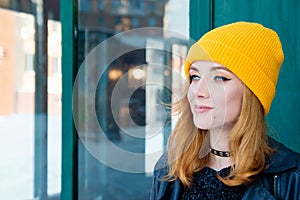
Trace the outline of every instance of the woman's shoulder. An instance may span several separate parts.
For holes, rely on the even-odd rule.
[[[300,154],[287,147],[283,144],[269,137],[269,144],[274,150],[272,155],[267,157],[266,162],[266,169],[258,176],[258,180],[248,189],[244,197],[246,199],[255,199],[260,198],[269,199],[274,198],[271,196],[276,196],[287,197],[291,199],[300,199],[300,192],[299,188],[300,178]]]
[[[153,180],[151,193],[150,198],[151,200],[158,199],[168,199],[173,200],[180,199],[180,197],[182,189],[182,185],[179,179],[173,180],[172,181],[167,178],[168,173],[169,175],[168,157],[167,153],[164,153],[158,160],[155,166],[153,176]]]
[[[156,163],[154,169],[154,174],[155,176],[159,176],[159,177],[167,175],[169,173],[168,160],[168,156],[166,152],[164,153],[163,153]]]
[[[287,147],[283,144],[272,138],[269,138],[269,145],[273,148],[274,152],[271,156],[267,158],[267,165],[269,165],[269,166],[266,170],[266,172],[270,172],[275,173],[282,172],[291,169],[298,170],[299,172],[300,168],[300,153],[297,152]]]

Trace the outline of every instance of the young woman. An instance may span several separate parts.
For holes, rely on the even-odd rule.
[[[267,128],[265,117],[268,113],[274,96],[279,72],[284,58],[280,41],[278,35],[274,31],[256,23],[244,22],[236,22],[215,29],[207,33],[196,43],[191,48],[186,59],[185,70],[189,84],[186,97],[178,103],[177,107],[180,117],[178,122],[168,141],[168,151],[160,159],[155,166],[151,199],[190,199],[194,200],[201,199],[300,199],[300,157],[298,153],[294,152],[267,136]]]

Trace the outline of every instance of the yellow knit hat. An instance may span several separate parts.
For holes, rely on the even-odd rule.
[[[284,57],[280,40],[276,32],[257,23],[243,22],[235,22],[212,30],[201,37],[199,41],[194,44],[190,49],[185,62],[185,72],[187,76],[191,64],[196,61],[201,60],[209,60],[220,64],[227,68],[243,81],[243,82],[259,99],[264,109],[265,115],[267,115],[270,109],[271,104],[274,97],[279,73]]]

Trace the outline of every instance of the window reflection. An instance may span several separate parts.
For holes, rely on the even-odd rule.
[[[0,184],[0,188],[1,198],[9,199],[13,196],[20,199],[32,197],[33,185],[33,181],[27,182],[33,179],[33,142],[34,104],[34,84],[34,77],[33,66],[32,55],[34,54],[33,37],[33,17],[29,15],[14,12],[2,9],[0,9],[0,18],[6,20],[1,20],[0,25],[1,32],[0,45],[3,50],[3,56],[0,61],[0,97],[0,105],[1,149],[0,153],[1,165],[0,175],[2,180]],[[25,186],[17,194],[16,191],[20,185]],[[18,181],[16,182],[17,177]]]
[[[36,108],[35,101],[36,96],[40,97],[41,93],[36,93],[35,89],[36,84],[35,61],[36,50],[35,23],[34,15],[30,14],[32,11],[32,5],[27,1],[18,2],[14,1],[7,1],[8,5],[0,4],[9,9],[0,9],[0,31],[0,109],[0,133],[1,137],[0,152],[0,178],[1,176],[0,189],[1,199],[35,199],[34,187],[40,187],[40,184],[46,185],[46,194],[50,198],[59,196],[60,190],[61,166],[61,142],[60,144],[61,133],[61,67],[60,63],[61,57],[60,45],[61,41],[61,28],[59,22],[52,20],[48,21],[49,32],[48,45],[48,88],[46,92],[48,100],[48,107],[49,113],[43,113],[48,119],[48,130],[44,130],[48,136],[46,141],[48,141],[44,147],[48,153],[48,158],[43,168],[39,169],[48,177],[45,179],[35,178],[35,163],[40,161],[34,159],[35,153],[42,150],[37,149],[34,142],[36,138],[35,121],[36,116],[35,113]],[[22,10],[23,12],[11,11],[10,9]],[[43,123],[39,125],[47,128]]]
[[[165,33],[149,29],[143,33],[131,33],[132,29],[144,27],[171,28],[187,37],[188,1],[171,0],[167,1],[143,0],[128,0],[96,1],[80,0],[78,12],[79,32],[78,55],[79,67],[84,75],[78,78],[78,85],[79,95],[77,105],[79,110],[77,131],[80,137],[78,155],[79,199],[148,199],[152,182],[151,172],[157,159],[161,154],[172,125],[169,111],[164,107],[164,103],[171,103],[173,99],[171,94],[174,86],[181,87],[180,83],[173,85],[171,80],[177,78],[170,68],[174,63],[174,67],[181,75],[182,62],[181,58],[185,56],[188,43],[185,38],[169,35]],[[112,153],[111,145],[129,153],[136,153],[144,156],[134,160],[127,160]],[[106,47],[105,42],[117,34],[121,34],[114,45],[108,43]],[[97,121],[92,123],[91,109],[96,111]],[[88,106],[92,98],[95,98],[95,104],[92,109]],[[136,174],[129,171],[119,169],[138,169]],[[174,15],[181,16],[181,20],[173,21]],[[133,49],[124,52],[110,60],[112,58],[124,49]],[[96,94],[89,92],[96,84]],[[184,5],[180,7],[169,6],[175,3]],[[103,154],[105,158],[98,159],[97,154]],[[96,52],[100,45],[105,51]],[[96,81],[95,74],[102,74]],[[95,58],[90,58],[90,54],[96,54]],[[116,168],[112,163],[119,163]],[[121,35],[126,31],[128,35]],[[186,25],[173,25],[181,23]],[[99,132],[98,125],[102,128]],[[171,54],[173,50],[176,55]],[[173,44],[177,44],[176,49]]]
[[[39,169],[47,174],[46,180],[34,180],[34,154],[38,151],[34,145],[35,133],[35,111],[36,103],[34,99],[42,94],[35,92],[37,77],[34,64],[35,60],[37,39],[35,33],[34,9],[36,1],[7,1],[0,2],[0,13],[0,27],[0,108],[1,146],[2,150],[0,154],[1,166],[0,174],[1,180],[0,194],[3,199],[34,199],[34,188],[37,183],[47,185],[46,192],[49,198],[58,198],[60,192],[61,162],[61,101],[61,26],[58,21],[48,20],[47,25],[48,30],[47,85],[47,141],[45,148],[48,153],[46,161],[46,169]],[[140,48],[120,56],[108,65],[103,77],[99,80],[95,97],[95,109],[97,113],[98,121],[106,135],[113,144],[126,151],[145,154],[152,151],[155,146],[160,149],[164,146],[169,130],[169,125],[164,126],[164,120],[170,115],[159,107],[151,107],[150,101],[157,105],[164,101],[170,101],[169,89],[148,87],[147,83],[152,77],[160,80],[162,85],[171,85],[171,72],[167,69],[155,69],[155,65],[147,62],[149,55],[153,54],[153,59],[161,64],[169,66],[171,62],[166,59],[171,51],[172,42],[164,40],[164,35],[149,31],[146,35],[130,35],[120,39],[121,46],[132,47],[136,45]],[[172,28],[187,35],[186,21],[182,23],[178,20],[173,20],[174,15],[180,16],[180,20],[188,19],[187,4],[188,0],[111,0],[79,0],[78,61],[80,66],[86,57],[97,45],[116,34],[136,28],[149,26],[163,28]],[[143,173],[128,173],[109,167],[93,157],[79,141],[79,160],[78,164],[79,190],[79,199],[147,199],[150,191],[151,179],[151,170],[158,156],[150,157],[145,156],[136,162],[122,162],[120,166],[136,167],[143,170]],[[109,152],[110,150],[96,131],[97,123],[92,126],[77,131],[95,144],[100,152]],[[147,51],[148,36],[156,38],[158,43],[170,45],[168,50],[151,52]],[[45,7],[49,9],[45,16],[57,18],[59,1],[45,1]],[[108,51],[98,56],[93,64],[100,66],[114,49],[108,47]],[[153,121],[151,131],[158,129],[160,133],[152,140],[146,140],[149,131],[146,127]],[[115,103],[112,97],[116,85],[122,83],[123,89],[119,94]],[[86,100],[79,100],[79,107],[82,112],[86,111]],[[82,79],[82,91],[88,91],[88,84],[90,80]],[[79,116],[80,121],[84,128],[90,118]],[[153,120],[148,115],[150,111],[154,113]],[[113,160],[109,153],[107,153],[107,160]],[[182,5],[179,9],[171,5]],[[97,70],[87,73],[98,73]],[[114,103],[113,110],[110,103]]]

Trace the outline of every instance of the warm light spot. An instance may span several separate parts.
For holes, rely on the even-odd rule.
[[[111,70],[110,70],[108,75],[110,80],[116,80],[120,78],[123,74],[121,70],[117,69],[113,69]]]

